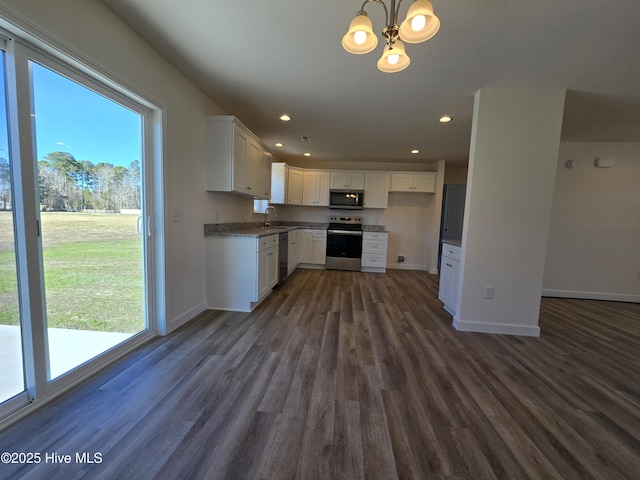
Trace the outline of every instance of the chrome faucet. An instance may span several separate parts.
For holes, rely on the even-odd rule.
[[[274,206],[270,205],[265,209],[264,216],[264,223],[263,228],[265,228],[271,224],[267,222],[268,217],[268,213],[270,209],[272,209],[276,218],[278,217],[277,212]]]

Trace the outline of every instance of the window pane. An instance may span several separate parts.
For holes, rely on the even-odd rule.
[[[63,374],[145,329],[142,216],[141,192],[142,116],[35,62],[31,63],[40,199],[47,327],[49,354],[50,380]]]
[[[14,228],[14,217],[12,195],[11,163],[8,136],[6,95],[5,88],[4,51],[0,51],[0,366],[0,403],[1,403],[25,390],[21,329],[18,294],[18,284]]]

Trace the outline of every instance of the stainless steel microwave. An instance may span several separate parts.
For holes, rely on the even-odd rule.
[[[329,208],[338,209],[363,209],[364,201],[364,192],[361,190],[334,190],[330,190],[329,204]]]

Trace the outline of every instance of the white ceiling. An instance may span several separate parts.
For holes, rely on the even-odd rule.
[[[279,140],[286,145],[274,153],[282,160],[300,160],[303,152],[310,151],[316,161],[430,161],[443,159],[454,164],[466,164],[468,158],[474,93],[481,88],[567,88],[567,95],[562,137],[565,141],[640,141],[640,1],[634,0],[599,1],[595,0],[431,0],[441,23],[440,32],[425,44],[405,45],[412,64],[402,72],[386,75],[375,68],[383,47],[381,38],[376,50],[366,55],[350,55],[341,48],[341,39],[362,0],[225,0],[102,0],[107,5],[229,113],[235,115],[271,147]],[[382,30],[384,22],[382,6],[371,2],[366,8],[377,32]],[[446,126],[437,122],[444,113],[455,119]],[[286,125],[277,118],[286,111],[294,119]],[[400,9],[402,20],[411,1],[406,0]],[[408,153],[413,147],[422,150],[418,156]],[[312,138],[309,144],[300,139],[305,135]]]

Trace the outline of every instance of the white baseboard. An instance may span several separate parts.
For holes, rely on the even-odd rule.
[[[426,271],[431,274],[437,274],[439,270],[432,268],[425,265],[410,264],[404,263],[388,263],[387,266],[388,269],[412,270]]]
[[[453,321],[453,327],[460,331],[483,333],[501,334],[519,336],[540,337],[540,330],[539,326],[529,326],[506,324],[485,323],[462,321],[456,316]]]
[[[315,264],[299,263],[296,268],[309,269],[325,269],[325,265],[323,264]]]
[[[569,298],[582,299],[597,300],[614,301],[634,303],[640,303],[640,295],[622,294],[603,292],[596,292],[576,291],[564,290],[542,289],[542,297]]]
[[[202,302],[202,303],[191,309],[183,313],[179,316],[169,321],[167,327],[165,335],[174,331],[203,312],[208,309],[206,302]]]

